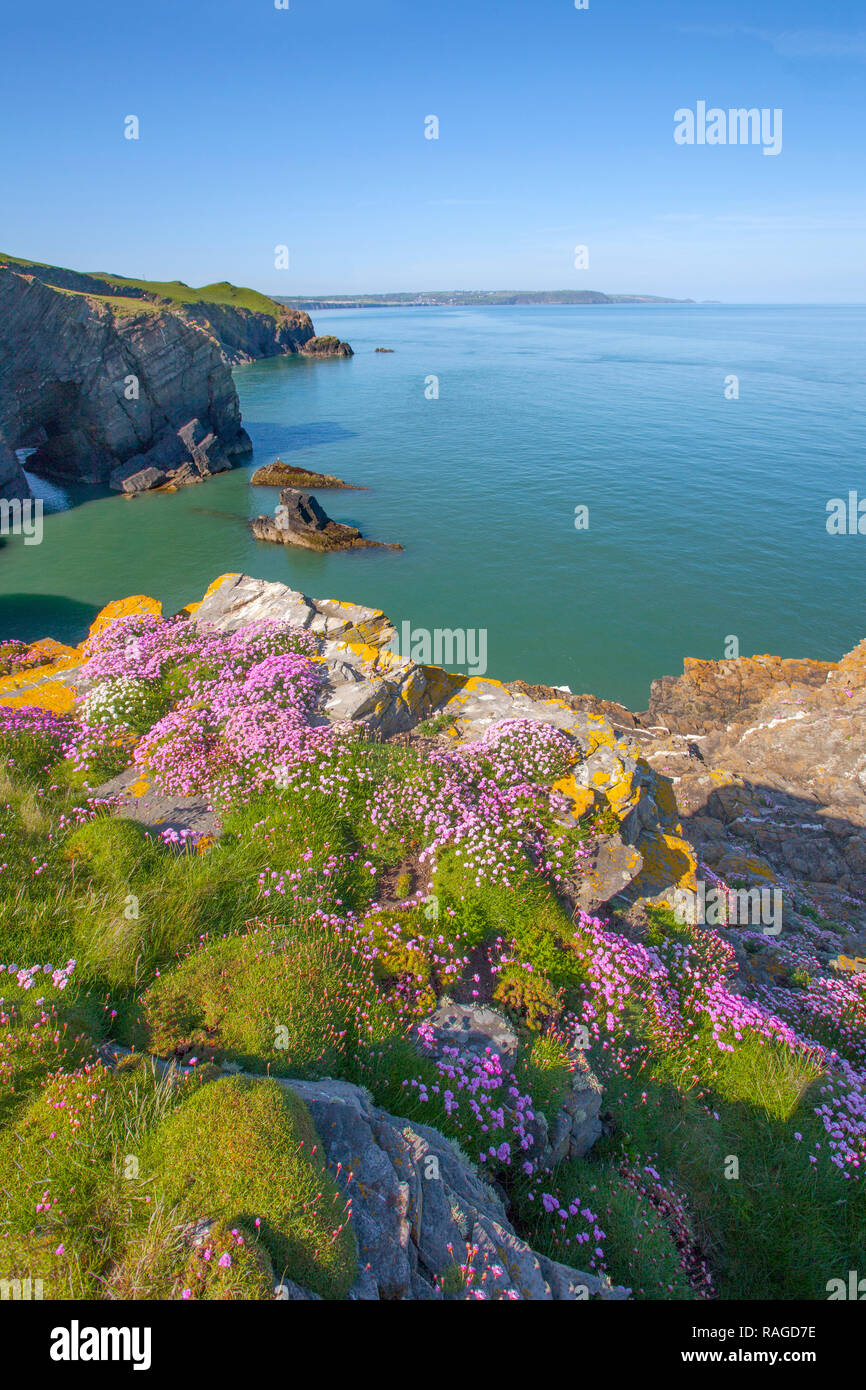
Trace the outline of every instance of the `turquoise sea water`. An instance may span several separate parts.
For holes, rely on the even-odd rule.
[[[826,531],[826,501],[855,489],[866,499],[866,308],[601,306],[378,310],[314,314],[317,330],[347,338],[357,350],[353,360],[273,359],[241,368],[235,374],[245,422],[256,448],[252,467],[277,457],[366,486],[370,491],[319,494],[329,513],[375,539],[402,542],[403,553],[368,551],[324,556],[255,542],[246,525],[249,516],[274,508],[276,490],[248,487],[249,467],[173,495],[93,497],[47,518],[40,547],[9,539],[0,553],[0,633],[31,638],[47,634],[78,641],[96,610],[113,597],[150,592],[172,610],[197,597],[216,574],[240,569],[308,592],[376,605],[416,628],[488,629],[488,675],[572,686],[644,708],[653,676],[681,671],[683,655],[722,657],[728,636],[738,637],[741,651],[836,658],[866,634],[866,535],[831,537]],[[589,530],[575,530],[575,507],[589,506]],[[725,399],[725,377],[739,376],[739,400]],[[427,399],[436,376],[439,399]]]

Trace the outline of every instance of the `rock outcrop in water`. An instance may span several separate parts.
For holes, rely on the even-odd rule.
[[[25,499],[31,496],[30,488],[23,471],[15,453],[4,442],[2,434],[0,432],[0,499]]]
[[[315,336],[306,341],[302,350],[305,355],[323,357],[349,357],[353,355],[353,351],[348,343],[340,341],[337,337],[330,335]]]
[[[250,479],[252,485],[300,488],[362,490],[355,485],[348,483],[334,475],[324,474],[285,463],[280,459],[276,459],[271,464],[263,465],[255,471]]]
[[[257,539],[322,551],[369,548],[402,549],[398,544],[387,544],[365,539],[357,528],[332,520],[312,495],[295,488],[283,488],[274,518],[262,516],[252,519],[251,528]]]

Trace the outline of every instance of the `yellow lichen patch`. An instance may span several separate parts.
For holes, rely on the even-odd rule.
[[[649,898],[669,895],[669,905],[673,905],[673,891],[679,886],[697,893],[697,862],[691,846],[681,837],[664,832],[648,831],[640,837],[639,848],[643,856],[643,867],[633,886],[640,895]]]
[[[202,605],[201,601],[196,602],[192,602],[184,606],[180,611],[180,613],[186,613],[192,616],[195,614]]]
[[[341,642],[339,646],[352,652],[362,660],[374,663],[379,659],[381,654],[378,648],[362,642]]]
[[[28,649],[28,656],[33,657],[42,656],[57,669],[63,669],[62,663],[68,666],[77,664],[81,660],[79,649],[56,641],[51,638],[44,638],[32,644]]]
[[[161,602],[144,595],[135,595],[119,600],[115,600],[102,609],[90,627],[88,636],[92,637],[99,633],[105,626],[119,618],[149,614],[161,618],[163,614]]]
[[[565,795],[572,803],[571,812],[578,820],[589,811],[595,803],[596,797],[595,793],[592,789],[579,787],[576,782],[573,773],[553,783],[553,789]]]
[[[402,666],[404,664],[402,658],[387,648],[376,648],[377,654],[376,660],[379,667],[386,671]],[[348,642],[343,645],[350,646]]]
[[[344,640],[351,642],[357,641],[376,646],[377,650],[383,653],[387,650],[387,644],[383,645],[385,636],[394,631],[385,616],[378,616],[363,621],[350,628],[344,635]]]
[[[142,776],[133,784],[129,787],[129,792],[132,796],[141,797],[147,793],[149,789],[149,784],[146,778]]]
[[[485,687],[494,687],[499,689],[503,689],[503,682],[485,677],[473,676],[466,678],[466,691],[473,693]]]
[[[712,781],[718,785],[727,785],[731,784],[736,780],[735,775],[724,770],[712,769],[709,774]]]
[[[443,668],[423,665],[422,669],[427,683],[427,696],[433,709],[454,699],[458,698],[465,703],[465,695],[459,695],[466,683],[466,677],[447,672]]]
[[[639,789],[633,773],[626,772],[621,764],[617,770],[623,772],[621,776],[607,788],[606,794],[609,804],[617,816],[623,818],[636,802],[639,796]]]
[[[672,826],[679,823],[679,812],[672,783],[655,775],[653,789],[653,799],[664,822]]]
[[[856,973],[854,974],[866,973],[866,960],[860,957],[854,958],[841,954],[830,962],[831,967],[842,973]]]
[[[53,676],[73,668],[80,664],[80,654],[72,649],[67,649],[70,655],[61,657],[54,661],[0,678],[0,693],[13,695],[22,690],[29,689],[50,681]]]
[[[196,847],[196,853],[199,857],[205,855],[217,842],[216,837],[212,835],[204,835],[198,841]]]
[[[739,880],[750,883],[761,883],[776,884],[779,880],[770,865],[760,857],[733,851],[724,855],[724,876],[728,881]]]
[[[409,710],[413,716],[419,716],[422,712],[422,708],[425,701],[426,691],[426,683],[422,671],[414,670],[400,690],[400,698]]]
[[[589,739],[590,745],[587,756],[591,756],[599,747],[604,746],[614,748],[617,742],[612,730],[599,716],[590,714],[586,717],[598,726],[594,728],[587,728],[584,735]]]
[[[20,695],[5,694],[0,691],[0,704],[12,707],[34,707],[61,714],[70,712],[74,703],[74,692],[70,687],[60,682],[47,681],[43,684]]]
[[[223,583],[231,579],[240,577],[237,572],[228,572],[217,577],[208,587],[203,596],[203,601],[217,591]]]

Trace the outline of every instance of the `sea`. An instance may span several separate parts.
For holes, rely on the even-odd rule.
[[[198,598],[214,577],[233,570],[280,582],[314,597],[348,600],[382,609],[414,640],[451,632],[452,669],[461,670],[459,634],[483,635],[487,676],[563,686],[645,708],[653,678],[682,671],[683,658],[757,654],[837,659],[866,635],[866,307],[695,305],[420,307],[316,313],[316,329],[350,341],[353,358],[276,358],[240,367],[233,373],[254,451],[250,464],[185,491],[126,499],[94,487],[65,490],[31,477],[46,511],[41,545],[13,535],[0,539],[0,636],[80,641],[97,611],[112,599],[143,592],[162,600],[167,614]],[[277,490],[248,485],[252,470],[279,457],[366,489],[317,494],[330,516],[404,549],[319,554],[256,541],[247,522],[278,504]],[[839,532],[839,503],[849,519]]]

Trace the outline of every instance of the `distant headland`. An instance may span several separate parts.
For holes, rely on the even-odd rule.
[[[611,294],[590,290],[515,291],[511,290],[454,290],[433,292],[403,292],[359,295],[339,294],[310,297],[275,297],[278,302],[296,310],[353,309],[395,307],[556,305],[636,304],[695,304],[694,299],[681,300],[651,295]]]

